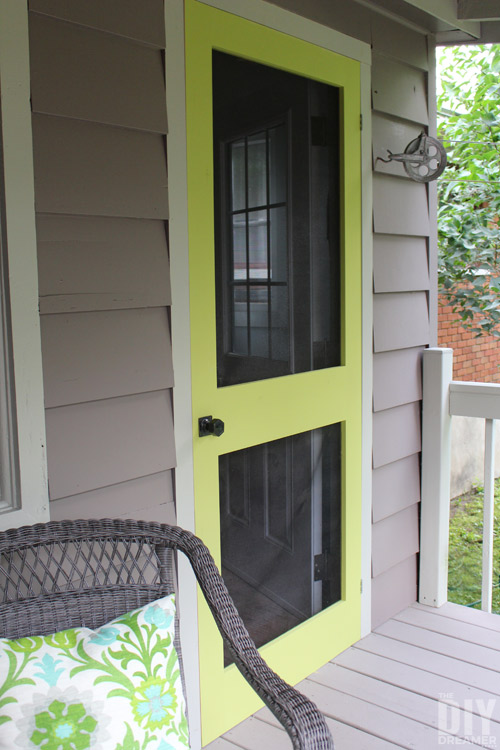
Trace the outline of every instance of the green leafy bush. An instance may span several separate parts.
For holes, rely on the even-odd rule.
[[[451,503],[449,548],[448,587],[448,598],[451,602],[481,608],[482,553],[483,501],[484,497],[483,488],[479,486],[466,495],[456,498]],[[500,480],[496,480],[495,487],[494,536],[493,545],[494,553],[493,576],[493,612],[500,613]]]

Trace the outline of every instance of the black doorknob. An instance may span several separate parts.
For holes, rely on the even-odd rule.
[[[224,431],[225,427],[224,422],[218,418],[213,419],[212,416],[206,416],[198,419],[199,428],[199,436],[202,437],[206,436],[211,435],[218,437],[222,435]]]

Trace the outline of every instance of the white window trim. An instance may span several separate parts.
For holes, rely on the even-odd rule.
[[[0,507],[0,529],[48,520],[49,513],[45,441],[45,429],[39,312],[34,193],[32,132],[31,124],[28,19],[27,3],[19,0],[2,0],[0,4],[0,70],[1,116],[4,173],[5,231],[9,268],[10,318],[13,360],[12,365],[14,392],[11,397],[16,421],[17,443],[18,483],[18,497]]]

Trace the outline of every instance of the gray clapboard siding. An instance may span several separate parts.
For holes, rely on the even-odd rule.
[[[72,0],[32,0],[30,14],[33,122],[40,298],[46,403],[47,448],[52,517],[127,516],[170,522],[175,520],[172,486],[172,469],[175,464],[171,393],[173,378],[167,306],[171,303],[166,220],[168,213],[167,176],[164,136],[167,128],[163,62],[164,31],[163,0]]]
[[[411,555],[394,567],[375,577],[372,581],[372,594],[373,598],[372,611],[372,628],[376,628],[390,617],[415,601],[417,594],[417,555]]]
[[[426,74],[419,70],[389,59],[374,52],[372,60],[372,105],[374,110],[424,125],[429,123],[427,100]]]
[[[373,408],[375,412],[391,408],[403,404],[418,401],[422,396],[421,362],[423,347],[376,353],[373,359]]]
[[[372,609],[372,628],[375,629],[392,616],[417,600],[417,555],[415,554],[403,560],[398,564],[372,579],[373,604]]]
[[[130,518],[137,520],[177,525],[175,503],[161,503],[159,496],[156,496],[155,502],[148,507],[144,507],[140,506],[136,508],[119,515],[119,517]]]
[[[102,30],[161,48],[165,46],[165,34],[163,0],[140,0],[140,13],[137,0],[69,0],[29,0],[29,10],[35,11],[93,28]]]
[[[32,106],[34,112],[56,115],[163,133],[167,131],[166,110],[164,104],[164,74],[161,50],[135,43],[126,39],[42,15],[30,14],[30,38]]]
[[[373,414],[373,469],[384,465],[419,452],[421,448],[421,427],[420,402],[400,406]]]
[[[374,524],[372,530],[372,567],[373,577],[377,576],[418,552],[419,548],[418,519],[418,504],[415,504]]]
[[[373,475],[372,622],[375,626],[415,600],[417,579],[416,553],[418,549],[420,482],[419,452],[421,447],[420,420],[421,381],[420,362],[422,348],[430,341],[428,293],[430,287],[428,253],[430,228],[427,186],[410,181],[401,163],[385,164],[376,157],[387,158],[387,152],[400,153],[428,126],[428,41],[426,36],[374,13],[372,27],[372,99],[374,274],[373,447]]]
[[[167,240],[164,221],[86,216],[79,217],[37,214],[37,225],[40,314],[128,308],[167,306],[171,302]]]
[[[146,521],[145,514],[154,516],[150,519],[165,523],[175,523],[175,508],[173,498],[173,482],[172,471],[166,471],[91,491],[58,500],[51,503],[51,519],[55,520],[102,517],[104,507],[107,517],[135,517]]]
[[[169,388],[173,386],[173,374],[169,327],[166,307],[139,310],[126,310],[42,316],[41,327],[45,391],[45,403],[47,408]]]
[[[408,180],[402,180],[389,175],[373,174],[373,206],[374,232],[382,234],[391,234],[427,237],[430,230],[429,211],[426,185]]]
[[[43,213],[53,213],[162,219],[168,218],[167,178],[164,139],[161,135],[34,113],[33,124],[35,191],[36,211]]]
[[[386,163],[381,160],[388,159],[388,151],[394,154],[404,153],[407,146],[412,141],[421,133],[422,127],[416,124],[373,112],[372,119],[372,142],[373,168],[376,173],[389,174],[410,180],[402,163],[397,161],[390,161]]]
[[[46,410],[47,445],[50,494],[52,500],[69,496],[171,469],[175,464],[175,456],[171,396],[169,390],[56,408]]]
[[[374,293],[409,291],[428,290],[430,286],[427,247],[427,240],[423,237],[404,237],[396,235],[375,235],[373,244],[374,284]]]
[[[374,296],[374,351],[378,352],[419,346],[428,344],[430,334],[428,304],[426,292],[405,292],[396,294],[378,294]]]
[[[373,504],[372,517],[374,524],[420,501],[420,474],[419,455],[416,453],[373,470],[372,502]]]
[[[429,66],[426,35],[420,33],[378,14],[373,14],[372,29],[372,45],[378,54],[382,54],[427,72]]]

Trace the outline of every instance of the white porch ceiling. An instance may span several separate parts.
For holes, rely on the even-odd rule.
[[[445,44],[474,43],[500,43],[500,0],[361,0],[362,4],[394,14],[432,33],[436,34],[438,43]]]
[[[484,21],[491,20],[500,20],[500,0],[458,0],[458,19],[464,19]]]

